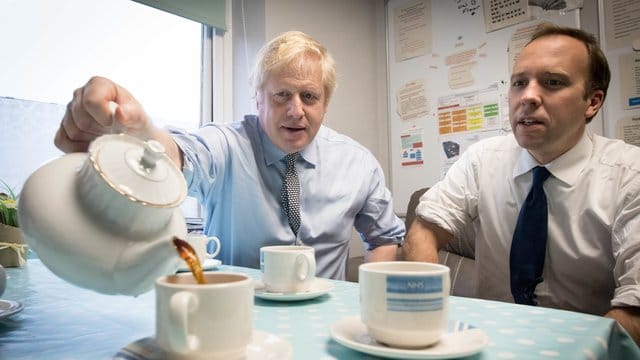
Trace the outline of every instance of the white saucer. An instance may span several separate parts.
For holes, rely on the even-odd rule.
[[[273,334],[255,330],[254,329],[252,341],[246,348],[245,356],[241,360],[261,360],[266,359],[279,360],[291,359],[293,350],[290,343]],[[158,345],[153,337],[145,337],[129,344],[118,351],[118,353],[114,356],[113,360],[155,360],[166,359],[168,354]]]
[[[308,291],[292,293],[275,292],[271,292],[266,289],[261,281],[256,281],[255,289],[254,292],[256,297],[267,300],[278,301],[300,301],[315,298],[326,294],[334,288],[333,284],[326,279],[316,278]]]
[[[206,271],[215,269],[219,266],[221,265],[221,261],[217,259],[206,259],[201,265],[203,271]],[[185,264],[185,265],[178,268],[177,272],[189,272],[191,271],[189,267]]]
[[[358,316],[350,316],[342,319],[334,323],[330,329],[331,337],[337,342],[351,349],[372,355],[398,359],[448,359],[468,356],[479,352],[488,345],[489,337],[480,329],[458,321],[449,320],[449,328],[438,343],[426,348],[416,349],[405,349],[393,348],[377,342],[368,335],[367,329]]]
[[[0,320],[1,320],[14,314],[21,311],[24,307],[22,303],[14,301],[6,300],[0,300]]]

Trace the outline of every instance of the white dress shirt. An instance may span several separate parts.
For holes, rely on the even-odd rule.
[[[536,293],[540,305],[602,315],[613,306],[640,306],[640,148],[614,140],[586,133],[576,146],[546,166],[552,175],[544,184],[549,209],[547,249],[543,272],[544,281],[537,286]],[[439,225],[454,235],[455,241],[467,241],[475,247],[476,268],[478,277],[476,295],[481,298],[514,302],[510,291],[509,256],[513,233],[520,208],[530,188],[532,180],[531,169],[538,165],[528,152],[520,147],[513,136],[509,134],[484,140],[472,145],[450,169],[444,179],[423,196],[417,210],[418,215]]]

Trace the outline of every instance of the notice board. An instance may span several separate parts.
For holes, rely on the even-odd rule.
[[[580,27],[582,1],[566,1],[569,7],[563,10],[549,10],[521,13],[508,7],[527,6],[527,0],[392,0],[387,3],[387,46],[390,164],[390,187],[393,194],[396,214],[404,215],[411,195],[415,190],[433,185],[439,181],[450,165],[473,143],[483,138],[510,131],[508,120],[507,93],[511,65],[517,52],[528,40],[532,29],[543,20],[567,26]],[[594,119],[595,132],[602,133],[602,119]],[[495,7],[485,16],[484,5]]]
[[[611,68],[612,77],[603,111],[605,122],[604,134],[608,137],[621,139],[630,144],[640,146],[640,1],[608,0],[598,0],[600,12],[600,40]]]

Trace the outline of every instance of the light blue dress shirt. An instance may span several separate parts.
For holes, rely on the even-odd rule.
[[[317,276],[344,280],[351,236],[354,225],[366,245],[366,249],[371,250],[381,245],[402,243],[405,232],[404,223],[394,214],[391,195],[385,184],[384,174],[375,157],[364,147],[348,137],[322,126],[314,139],[301,153],[301,158],[296,164],[301,186],[300,201],[302,223],[296,239],[280,206],[280,198],[285,154],[272,143],[261,128],[257,116],[246,116],[244,120],[230,124],[208,124],[192,135],[175,129],[170,129],[184,156],[183,172],[189,189],[189,195],[198,199],[205,211],[205,233],[216,236],[221,240],[222,248],[218,257],[224,264],[259,268],[259,250],[261,246],[301,243],[314,247],[316,253]]]

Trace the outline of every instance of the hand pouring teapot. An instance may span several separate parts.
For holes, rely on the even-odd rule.
[[[101,135],[92,142],[87,153],[71,153],[49,162],[38,169],[27,179],[22,190],[18,210],[19,221],[26,241],[50,270],[68,282],[103,293],[136,295],[152,289],[155,278],[175,271],[181,262],[172,243],[173,236],[186,237],[186,224],[179,207],[186,196],[186,184],[181,172],[165,153],[162,145],[155,140],[143,141],[125,134]]]

